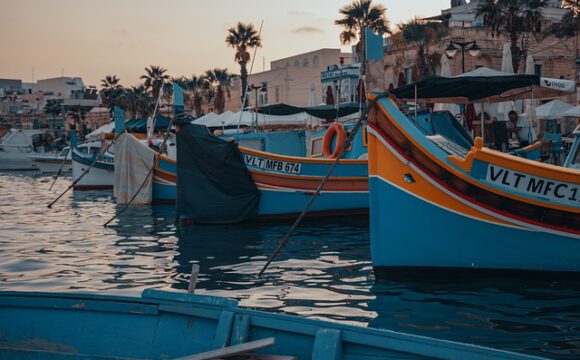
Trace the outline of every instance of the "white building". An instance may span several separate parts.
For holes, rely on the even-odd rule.
[[[76,94],[84,92],[85,88],[86,88],[81,78],[79,77],[59,77],[47,79],[38,80],[36,86],[36,91],[40,91],[46,94],[51,93],[58,97],[65,98],[72,98]]]

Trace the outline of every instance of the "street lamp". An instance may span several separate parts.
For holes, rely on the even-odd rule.
[[[465,73],[465,51],[468,50],[470,55],[473,57],[479,56],[481,52],[481,48],[476,44],[476,41],[464,42],[450,41],[449,45],[445,50],[446,55],[450,58],[452,58],[456,55],[458,50],[461,50],[462,60],[462,73]]]

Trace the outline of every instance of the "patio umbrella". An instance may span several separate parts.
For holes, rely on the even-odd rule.
[[[524,101],[524,112],[525,118],[530,120],[531,121],[533,120],[534,116],[533,112],[536,104],[535,105],[535,100],[530,99]],[[534,59],[532,55],[528,55],[526,59],[525,74],[531,75],[535,74],[535,68],[534,70],[535,64]]]
[[[566,112],[574,108],[574,106],[563,102],[559,100],[553,100],[545,104],[536,108],[535,113],[537,118],[544,119],[559,119],[565,116]]]
[[[567,117],[580,117],[580,105],[579,105],[575,107],[565,112],[564,111],[564,116]]]
[[[511,48],[509,43],[505,43],[503,48],[502,57],[502,61],[501,72],[506,73],[514,73],[512,58]],[[509,112],[513,109],[513,105],[511,101],[499,103],[498,108],[498,119],[507,121]]]
[[[434,109],[434,110],[439,111],[450,111],[454,115],[460,113],[460,108],[456,104],[452,104],[436,103]],[[448,57],[444,54],[441,58],[441,71],[440,76],[445,77],[451,77],[451,72]]]

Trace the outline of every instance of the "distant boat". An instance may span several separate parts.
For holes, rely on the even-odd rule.
[[[58,148],[62,141],[56,132],[54,132],[38,129],[10,129],[0,140],[0,170],[34,170],[36,169],[30,156],[48,154],[54,149]]]
[[[125,297],[94,294],[0,292],[0,358],[5,359],[191,359],[200,360],[236,358],[262,360],[338,360],[347,359],[368,360],[391,359],[513,359],[540,359],[537,357],[472,345],[385,330],[351,326],[330,322],[240,308],[235,300],[220,297],[153,290],[145,290],[140,297]]]
[[[35,155],[29,156],[33,162],[33,166],[38,169],[42,173],[57,173],[60,171],[64,173],[71,172],[72,170],[72,156],[70,152],[70,147],[66,147],[58,153],[54,153],[39,155]]]
[[[75,190],[105,190],[113,188],[114,160],[113,153],[108,151],[103,153],[102,145],[99,140],[80,144],[72,148],[72,181],[74,182],[81,178],[74,187]],[[85,174],[84,174],[89,167],[91,169]]]

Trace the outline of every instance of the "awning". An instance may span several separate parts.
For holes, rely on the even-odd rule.
[[[268,105],[257,108],[257,112],[269,115],[292,115],[304,112],[305,113],[314,117],[327,120],[343,117],[354,113],[358,112],[360,108],[358,103],[343,103],[338,106],[338,110],[336,105],[323,105],[311,107],[298,107],[286,104],[281,103],[277,104]]]
[[[147,133],[147,119],[133,119],[126,121],[125,126],[127,131],[137,133]],[[171,121],[171,118],[161,115],[157,115],[156,118],[154,131],[163,131],[167,129]]]
[[[413,101],[417,97],[417,102],[430,103],[494,103],[520,99],[531,99],[533,88],[533,98],[538,99],[558,97],[575,91],[574,81],[559,79],[543,78],[536,75],[514,74],[505,73],[485,68],[479,68],[474,71],[454,77],[433,77],[395,89],[390,91],[401,100]]]

